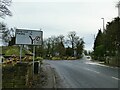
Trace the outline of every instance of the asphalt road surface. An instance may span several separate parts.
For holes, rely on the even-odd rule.
[[[118,88],[118,82],[119,80],[118,75],[118,68],[106,67],[108,66],[101,65],[88,60],[82,60],[66,61],[68,60],[54,61],[46,60],[43,62],[50,64],[55,70],[61,79],[62,81],[63,87],[61,88]]]

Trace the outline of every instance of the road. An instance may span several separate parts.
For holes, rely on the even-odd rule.
[[[61,88],[118,88],[118,80],[119,82],[118,73],[118,68],[107,67],[93,62],[88,60],[82,60],[66,61],[68,60],[54,61],[46,60],[43,62],[50,64],[55,70],[61,79],[62,81],[63,87]]]

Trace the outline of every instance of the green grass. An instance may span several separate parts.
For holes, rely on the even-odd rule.
[[[3,46],[2,49],[2,53],[6,55],[4,56],[9,56],[14,55],[19,56],[20,54],[20,47],[16,46]],[[23,48],[22,52],[22,56],[26,56],[24,55],[29,53],[31,52],[25,51]]]

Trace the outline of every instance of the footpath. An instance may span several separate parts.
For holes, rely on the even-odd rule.
[[[34,83],[34,87],[32,88],[57,88],[58,84],[57,86],[57,74],[55,72],[54,68],[52,68],[49,64],[45,63],[44,63],[41,65],[41,69],[39,71],[38,78],[37,76],[38,80]]]

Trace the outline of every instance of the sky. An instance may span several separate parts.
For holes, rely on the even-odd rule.
[[[94,38],[100,28],[102,29],[103,24],[103,20],[100,18],[104,18],[105,22],[105,25],[109,22],[113,20],[114,18],[118,16],[118,11],[116,7],[115,6],[118,1],[119,0],[12,0],[12,4],[10,8],[11,12],[12,10],[13,16],[11,17],[5,17],[7,18],[3,21],[6,22],[9,27],[13,27],[34,30],[38,29],[38,30],[42,29],[44,36],[43,38],[47,38],[53,35],[57,36],[62,34],[63,35],[67,36],[67,35],[70,31],[74,31],[78,34],[77,35],[84,39],[85,43],[85,49],[88,50],[92,50],[93,48]]]

